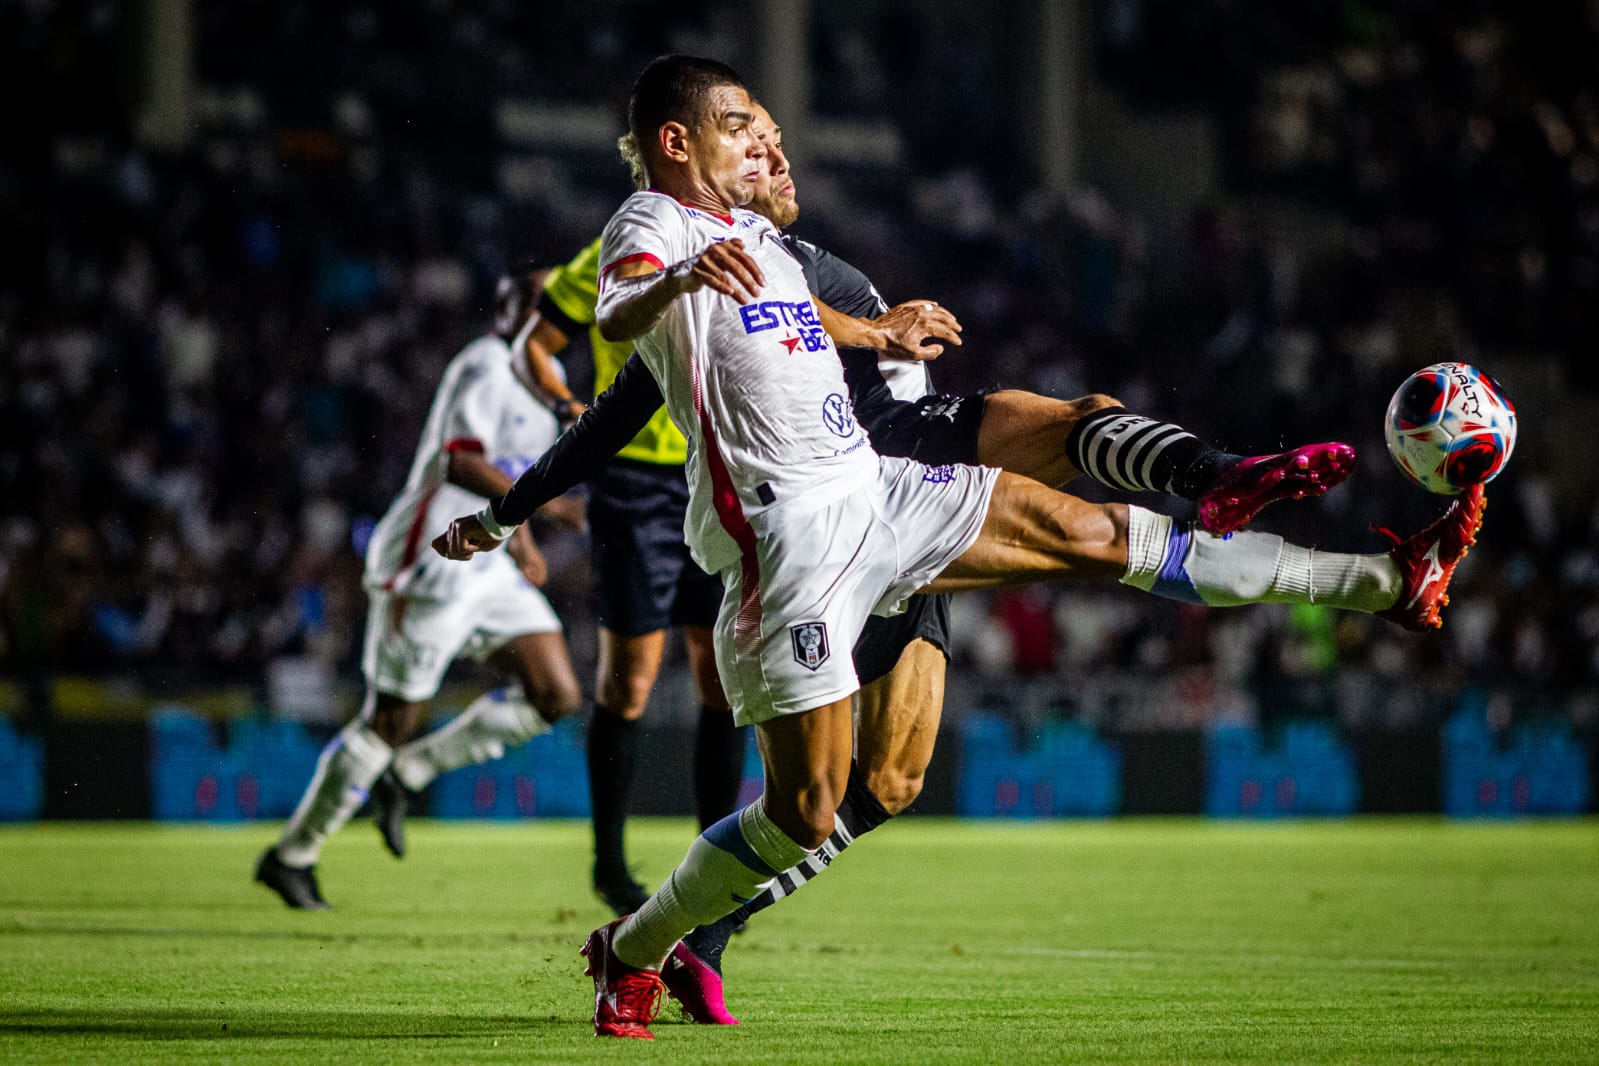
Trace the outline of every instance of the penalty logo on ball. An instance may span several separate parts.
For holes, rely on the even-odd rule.
[[[1385,421],[1385,438],[1390,454],[1402,472],[1419,486],[1433,493],[1452,494],[1493,479],[1503,470],[1515,446],[1517,412],[1497,381],[1466,363],[1434,364],[1412,374],[1393,395]]]

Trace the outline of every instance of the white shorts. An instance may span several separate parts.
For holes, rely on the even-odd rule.
[[[491,582],[472,582],[462,587],[461,594],[448,599],[407,597],[369,588],[369,610],[363,648],[362,671],[374,690],[410,702],[422,702],[434,696],[451,662],[465,656],[481,662],[520,635],[561,631],[562,625],[544,595],[518,575],[510,578],[496,574]]]
[[[823,509],[797,515],[772,514],[759,527],[742,563],[723,570],[724,596],[714,636],[719,674],[739,725],[820,707],[848,696],[859,688],[851,651],[869,615],[898,614],[908,597],[925,586],[978,539],[999,470],[961,465],[931,467],[906,459],[882,457],[876,481]]]

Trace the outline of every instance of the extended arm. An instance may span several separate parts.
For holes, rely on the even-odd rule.
[[[567,421],[581,413],[583,407],[574,398],[555,362],[555,355],[569,344],[569,334],[542,305],[529,319],[512,343],[512,368],[518,378],[537,396],[552,406],[562,421]]]
[[[452,559],[464,559],[474,552],[491,548],[541,506],[592,475],[643,428],[663,403],[659,387],[638,354],[630,357],[610,386],[562,436],[500,496],[478,515],[458,517],[447,531],[432,542],[436,551]]]
[[[924,300],[907,301],[885,312],[874,319],[844,315],[818,299],[814,299],[822,324],[838,348],[855,348],[879,351],[891,358],[910,360],[930,360],[943,353],[943,344],[927,341],[941,341],[959,346],[961,327],[953,314],[932,301]]]

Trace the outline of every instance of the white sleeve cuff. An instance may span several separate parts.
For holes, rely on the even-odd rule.
[[[503,526],[494,518],[492,502],[479,511],[477,516],[484,529],[491,537],[502,541],[508,538],[517,526]]]

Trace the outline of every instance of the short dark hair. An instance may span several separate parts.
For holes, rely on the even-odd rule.
[[[665,55],[653,60],[636,79],[628,105],[628,126],[638,145],[643,146],[652,142],[658,129],[668,121],[677,121],[693,129],[703,116],[706,97],[710,90],[721,85],[744,87],[744,81],[730,66],[715,60],[683,55]]]

